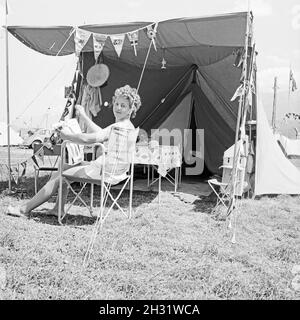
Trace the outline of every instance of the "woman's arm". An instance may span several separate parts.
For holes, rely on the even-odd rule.
[[[90,132],[94,133],[98,132],[102,130],[102,128],[94,123],[85,113],[84,116],[81,116],[81,120],[82,118],[83,120],[86,124]]]
[[[97,125],[89,118],[85,112],[83,107],[81,105],[77,105],[75,106],[77,115],[84,121],[88,128],[91,133],[99,132],[103,129]]]
[[[72,133],[67,128],[63,128],[65,129],[60,130],[60,137],[64,140],[69,140],[75,143],[80,144],[86,144],[101,143],[106,140],[107,140],[107,134],[105,130],[101,129],[101,132],[85,133],[80,133],[76,134]]]

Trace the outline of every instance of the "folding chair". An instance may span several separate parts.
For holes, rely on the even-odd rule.
[[[117,206],[126,217],[130,218],[132,213],[133,178],[134,168],[134,158],[136,142],[139,129],[126,129],[115,127],[112,129],[106,148],[103,144],[99,143],[91,145],[93,148],[93,161],[95,157],[95,147],[97,146],[102,149],[102,158],[100,171],[101,169],[101,175],[100,179],[94,178],[89,179],[71,176],[62,172],[63,164],[65,160],[65,155],[66,145],[71,142],[65,140],[62,145],[62,165],[60,166],[59,195],[59,209],[58,220],[60,224],[77,199],[79,199],[92,215],[93,211],[93,197],[94,185],[101,185],[100,206],[100,212],[98,216],[102,224],[107,217],[114,206]],[[70,189],[74,193],[75,198],[68,208],[63,216],[61,215],[62,193],[62,186],[64,180]],[[128,215],[117,202],[128,183],[130,184],[129,193],[129,208]],[[87,184],[91,184],[91,193],[90,206],[88,206],[81,196],[82,193]],[[122,182],[124,184],[116,197],[111,194],[110,189],[111,185],[115,185]],[[78,194],[71,185],[72,182],[79,182],[83,184]],[[104,214],[106,202],[108,197],[112,200],[112,204]]]
[[[230,191],[231,185],[228,183],[221,182],[216,179],[209,179],[208,182],[209,185],[217,197],[217,203],[215,207],[218,207],[221,203],[227,210],[228,208],[227,201],[231,200],[230,199]]]
[[[221,182],[216,179],[211,179],[207,181],[209,185],[213,191],[217,196],[217,201],[216,208],[221,203],[228,210],[228,204],[232,191],[233,171],[233,155],[234,145],[228,149],[224,152],[223,161],[223,165],[219,168],[223,168],[222,178]],[[245,140],[245,145],[243,145],[243,141],[239,139],[236,152],[237,156],[239,153],[239,160],[237,164],[237,168],[235,184],[235,196],[242,197],[245,191],[246,184],[245,179],[245,173],[246,161],[247,159],[245,155],[248,148],[247,142]]]

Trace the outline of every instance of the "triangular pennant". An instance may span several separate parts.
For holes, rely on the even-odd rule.
[[[157,27],[158,24],[156,23],[155,25],[151,24],[153,25],[147,26],[146,30],[147,28],[147,34],[148,38],[152,41],[155,51],[157,51],[155,40],[156,37]]]
[[[18,185],[19,174],[18,167],[12,167],[10,170],[10,174],[16,185],[17,183]]]
[[[290,84],[291,90],[293,93],[296,89],[297,91],[297,84],[293,74],[292,70],[290,70]]]
[[[21,177],[25,176],[26,172],[27,165],[27,161],[25,161],[21,163],[22,168],[23,168],[21,175]]]
[[[245,74],[244,69],[241,73],[240,82],[244,82],[243,81],[245,78]]]
[[[91,32],[77,28],[76,27],[75,34],[75,39],[74,37],[75,45],[75,51],[77,58],[80,54],[80,53],[88,41],[90,37],[91,33]]]
[[[236,56],[235,61],[233,65],[234,66],[238,68],[242,65],[244,58],[244,49],[240,48],[242,49],[239,49],[235,52]]]
[[[99,34],[94,34],[93,32],[93,40],[94,52],[95,60],[97,61],[98,58],[104,47],[106,39],[107,39],[107,35]]]
[[[248,90],[247,99],[249,107],[250,106],[252,106],[252,94],[253,94],[252,90]]]
[[[244,87],[243,86],[245,85],[241,84],[237,89],[232,98],[231,97],[231,101],[233,101],[238,97],[242,95],[243,95],[244,91]]]
[[[39,165],[36,159],[36,157],[34,154],[31,158],[32,161],[34,166],[39,167]]]
[[[35,154],[44,164],[44,150],[42,146]]]
[[[137,52],[136,48],[138,44],[138,29],[137,31],[129,32],[127,34],[129,40],[131,45],[134,47],[134,51],[136,57],[137,56]]]
[[[119,58],[123,47],[125,36],[125,34],[112,34],[114,35],[110,35],[111,41],[113,45],[118,56]]]

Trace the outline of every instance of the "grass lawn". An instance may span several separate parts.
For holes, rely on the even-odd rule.
[[[163,192],[161,207],[158,206],[156,193],[134,193],[134,214],[131,220],[126,219],[118,210],[114,210],[105,222],[103,229],[97,238],[89,264],[85,269],[82,264],[95,219],[89,216],[87,210],[78,205],[73,208],[72,214],[67,216],[63,226],[59,225],[54,217],[47,217],[42,213],[54,203],[47,203],[32,213],[28,220],[4,215],[5,208],[8,204],[19,205],[33,194],[33,181],[28,179],[23,187],[23,193],[19,192],[7,197],[4,190],[1,195],[0,222],[0,270],[2,270],[2,281],[0,276],[0,295],[2,299],[299,299],[300,291],[296,291],[291,284],[295,276],[292,272],[292,268],[300,264],[300,230],[299,197],[282,196],[257,200],[242,200],[237,211],[237,244],[231,244],[232,230],[228,228],[228,221],[218,220],[211,213],[215,202],[214,196],[200,198],[193,203],[186,203],[170,193]],[[121,201],[125,206],[128,194],[125,193]]]

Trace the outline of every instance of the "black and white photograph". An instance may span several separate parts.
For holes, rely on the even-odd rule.
[[[218,303],[241,301],[300,301],[300,0],[184,0],[84,0],[0,0],[0,307],[6,301],[93,301],[92,308],[74,303],[73,313],[89,309],[87,319],[173,317],[181,316],[202,318],[218,312]],[[246,304],[244,314],[253,313],[255,305]],[[10,304],[11,313],[19,311]],[[48,312],[55,312],[54,304]]]

